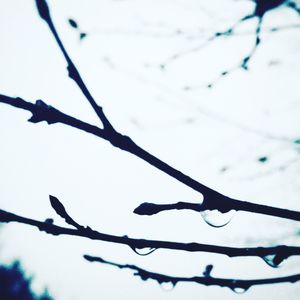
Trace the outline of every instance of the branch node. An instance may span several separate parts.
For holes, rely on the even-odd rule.
[[[58,122],[58,120],[56,116],[54,116],[53,111],[56,110],[56,109],[39,99],[39,100],[36,101],[34,108],[31,112],[32,112],[32,116],[28,121],[32,123],[38,123],[44,121],[45,121],[50,125]]]

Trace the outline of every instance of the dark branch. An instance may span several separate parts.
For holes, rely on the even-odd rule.
[[[141,215],[153,215],[163,211],[174,210],[192,210],[198,212],[202,212],[208,210],[218,210],[224,213],[230,211],[230,210],[217,208],[217,203],[211,203],[216,200],[209,201],[205,201],[201,204],[192,203],[184,202],[180,202],[173,204],[157,204],[146,202],[135,208],[134,213]],[[233,200],[240,202],[243,207],[240,209],[231,209],[236,210],[245,211],[262,214],[275,216],[299,221],[299,212],[278,208],[268,206],[264,205],[259,205],[248,202]],[[240,204],[235,202],[237,208]],[[258,205],[259,212],[256,210]]]
[[[50,125],[55,123],[59,123],[67,125],[97,136],[104,139],[108,139],[107,135],[104,130],[63,113],[55,108],[45,103],[41,100],[37,100],[35,104],[26,101],[19,97],[15,98],[0,94],[0,103],[7,104],[20,109],[26,110],[32,113],[32,117],[28,121],[33,123],[37,123],[45,121]]]
[[[252,279],[248,280],[238,279],[229,279],[213,277],[209,274],[207,276],[183,277],[177,277],[151,272],[134,265],[126,264],[120,264],[108,261],[102,258],[88,255],[83,256],[88,262],[97,262],[110,265],[116,267],[120,269],[127,269],[135,271],[133,276],[138,276],[144,281],[151,279],[155,281],[159,284],[170,283],[174,287],[179,282],[191,282],[196,283],[207,286],[212,286],[227,287],[237,293],[242,293],[247,291],[250,287],[258,285],[273,284],[283,283],[287,282],[294,283],[300,280],[300,274],[291,275],[291,276],[280,277],[261,279]]]
[[[66,60],[68,67],[69,75],[78,85],[103,123],[104,128],[104,132],[108,134],[108,139],[113,145],[131,153],[141,158],[149,163],[159,169],[188,186],[203,194],[205,200],[204,204],[206,209],[217,209],[222,212],[226,212],[232,210],[243,210],[273,215],[296,220],[300,220],[300,212],[293,212],[286,210],[278,209],[274,209],[236,200],[225,196],[200,183],[168,165],[135,144],[129,137],[121,135],[112,126],[104,114],[102,108],[97,105],[82,79],[78,71],[67,52],[54,26],[46,0],[36,0],[37,8],[42,19],[46,22]],[[259,21],[256,33],[256,42],[253,53],[260,42],[259,36],[262,19],[265,12],[276,7],[284,2],[283,0],[273,0],[267,6],[264,1],[257,0],[255,10],[253,14],[245,16],[235,25],[229,30],[215,35],[216,37],[222,35],[227,35],[232,33],[235,26],[254,17],[258,17]],[[242,62],[245,68],[252,54],[247,59]]]
[[[140,249],[150,248],[150,252],[153,252],[153,249],[166,249],[179,250],[191,252],[205,252],[222,254],[231,257],[238,257],[255,256],[263,258],[266,262],[271,265],[271,262],[266,260],[272,256],[273,266],[277,266],[284,260],[293,255],[300,255],[300,247],[297,247],[282,245],[274,247],[263,247],[241,248],[211,245],[196,243],[185,243],[166,241],[152,240],[129,238],[127,235],[121,236],[110,235],[96,231],[87,226],[87,227],[80,225],[71,218],[64,209],[62,214],[60,208],[64,206],[62,205],[56,197],[55,211],[66,220],[65,214],[72,219],[75,224],[77,224],[76,229],[67,228],[54,225],[52,222],[43,222],[20,216],[0,209],[0,222],[6,222],[4,223],[15,222],[30,225],[36,227],[41,231],[44,231],[49,234],[58,235],[65,235],[82,237],[90,239],[109,242],[126,245],[133,249],[136,253]],[[51,202],[53,202],[53,196],[51,196]]]
[[[36,0],[37,6],[41,18],[45,20],[54,36],[56,41],[64,56],[68,64],[69,75],[78,85],[102,121],[104,126],[103,130],[66,115],[39,100],[34,105],[19,98],[12,98],[1,95],[1,101],[8,104],[31,111],[33,115],[29,121],[36,123],[44,120],[51,124],[59,122],[72,126],[93,134],[110,141],[113,145],[131,153],[141,158],[176,179],[199,192],[203,194],[205,200],[201,209],[217,209],[222,212],[226,212],[232,210],[242,210],[272,215],[295,220],[300,220],[300,213],[281,209],[258,205],[233,199],[225,196],[196,181],[158,159],[138,146],[128,137],[122,135],[114,130],[103,113],[102,108],[98,106],[90,94],[83,81],[79,73],[65,49],[58,35],[51,19],[49,9],[45,0]],[[256,45],[259,44],[260,21],[257,31]],[[215,36],[232,34],[233,29],[231,29]],[[239,23],[253,17],[253,15],[249,15],[240,20]],[[243,62],[246,66],[248,60]]]
[[[41,18],[46,22],[54,37],[68,65],[67,69],[69,73],[69,77],[74,80],[94,110],[101,121],[103,125],[105,130],[114,131],[114,129],[111,124],[108,120],[103,111],[102,107],[98,106],[98,105],[90,93],[84,82],[81,77],[79,72],[71,59],[64,46],[57,32],[52,20],[47,2],[46,0],[36,0],[36,4]]]
[[[159,159],[137,145],[127,136],[114,131],[108,131],[89,124],[65,114],[39,100],[34,104],[26,101],[20,98],[13,98],[0,94],[0,103],[4,103],[15,107],[29,111],[34,115],[28,121],[35,123],[45,121],[49,124],[60,123],[70,126],[94,135],[105,140],[109,141],[112,145],[132,154],[142,159],[163,172],[176,179],[187,186],[203,194],[204,200],[201,206],[201,211],[206,210],[212,210],[216,209],[224,213],[231,210],[244,211],[268,215],[293,220],[300,221],[300,212],[247,202],[234,199],[226,196],[210,188],[188,176]],[[191,209],[189,204],[182,209]]]

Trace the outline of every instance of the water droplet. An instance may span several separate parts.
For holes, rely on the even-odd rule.
[[[174,283],[170,281],[166,282],[164,282],[160,283],[161,288],[165,291],[169,291],[173,290],[176,284],[177,283]]]
[[[205,222],[209,225],[217,228],[222,227],[226,225],[230,222],[234,215],[236,211],[234,210],[230,210],[229,212],[223,213],[217,210],[206,210],[201,212],[201,215]]]
[[[150,254],[156,250],[157,250],[157,248],[145,247],[143,248],[132,248],[134,252],[141,256],[146,256]]]
[[[232,287],[231,290],[233,291],[237,294],[243,294],[250,288],[248,287]]]
[[[278,268],[282,262],[282,261],[286,259],[288,257],[278,254],[268,254],[270,255],[262,256],[262,259],[270,266],[274,268]]]

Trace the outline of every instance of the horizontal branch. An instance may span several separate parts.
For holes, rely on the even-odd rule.
[[[300,274],[291,275],[291,276],[280,277],[260,279],[252,279],[248,280],[238,279],[229,279],[213,277],[205,271],[202,273],[207,275],[206,276],[184,277],[177,277],[151,272],[134,265],[126,264],[120,264],[108,261],[102,258],[88,255],[83,256],[88,262],[97,262],[110,265],[122,269],[127,269],[135,271],[134,275],[140,277],[144,281],[151,279],[155,281],[160,285],[167,284],[171,284],[171,288],[175,287],[178,282],[191,282],[196,283],[207,286],[213,286],[226,287],[232,290],[237,293],[242,293],[247,291],[250,287],[260,285],[273,284],[284,283],[288,282],[293,283],[300,281]],[[211,264],[209,267],[212,268]]]
[[[201,204],[185,202],[179,202],[171,204],[156,204],[147,202],[141,203],[138,207],[134,209],[134,213],[141,215],[148,215],[148,216],[157,214],[163,211],[176,210],[192,210],[198,212],[203,212],[209,210],[219,210],[216,205],[213,209],[211,203],[205,201]],[[278,217],[287,218],[299,221],[299,212],[272,207],[264,205],[259,205],[247,202],[242,202],[242,209],[232,209],[237,210],[246,211],[250,212],[276,216]],[[259,213],[257,210],[257,206],[259,206]],[[236,207],[240,206],[236,203]],[[227,211],[222,211],[225,213]]]
[[[31,112],[32,116],[28,121],[35,123],[46,121],[48,124],[61,123],[86,132],[108,141],[113,145],[140,158],[160,170],[184,184],[200,193],[204,195],[204,200],[201,206],[200,210],[218,210],[225,213],[231,210],[252,212],[267,215],[293,220],[300,221],[300,212],[253,203],[234,199],[226,196],[210,188],[188,176],[164,162],[140,147],[130,138],[115,131],[109,131],[90,124],[70,116],[45,103],[41,100],[37,100],[35,104],[26,101],[18,97],[15,98],[0,94],[0,103],[7,104],[17,108],[23,109]]]
[[[157,249],[181,250],[191,252],[205,252],[221,254],[231,257],[243,257],[254,256],[263,258],[268,264],[274,267],[279,265],[284,260],[295,255],[300,255],[300,247],[282,245],[273,247],[253,247],[241,248],[202,244],[193,242],[191,243],[186,243],[167,241],[130,238],[126,235],[122,236],[117,236],[99,232],[92,229],[89,226],[85,227],[79,224],[70,217],[63,206],[57,198],[50,196],[51,205],[59,216],[65,219],[65,221],[75,227],[76,229],[68,228],[57,226],[47,220],[43,222],[20,216],[0,209],[0,222],[15,222],[33,226],[49,234],[56,235],[63,235],[76,236],[90,239],[126,245],[139,254],[139,250],[150,248],[149,252],[152,252]]]

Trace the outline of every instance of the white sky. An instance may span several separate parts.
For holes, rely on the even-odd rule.
[[[266,138],[264,133],[295,139],[300,137],[299,60],[300,46],[299,29],[284,30],[280,32],[262,34],[262,43],[250,64],[250,72],[239,70],[222,80],[211,90],[202,87],[214,79],[220,72],[237,64],[252,47],[254,35],[247,34],[217,41],[197,52],[189,54],[173,62],[162,72],[158,66],[170,56],[202,44],[203,40],[212,33],[226,28],[252,10],[251,1],[148,0],[86,1],[50,1],[53,18],[64,43],[92,93],[117,129],[130,136],[141,146],[163,160],[205,184],[232,197],[269,205],[299,210],[300,176],[299,149],[292,143]],[[187,211],[162,213],[152,217],[143,217],[132,214],[133,209],[143,202],[172,203],[179,201],[201,201],[200,195],[135,157],[112,147],[109,143],[62,125],[32,124],[26,121],[31,114],[1,104],[0,109],[0,204],[3,209],[40,220],[50,217],[58,224],[65,225],[50,207],[47,195],[52,194],[61,200],[72,217],[81,224],[90,226],[102,232],[136,237],[235,246],[270,246],[276,244],[300,245],[296,222],[238,212],[227,226],[217,229],[208,226],[197,213]],[[294,299],[300,294],[300,284],[284,284],[266,287],[254,287],[239,297],[227,288],[207,287],[194,284],[179,284],[170,292],[163,291],[155,281],[144,282],[133,276],[131,271],[119,270],[109,266],[88,263],[82,258],[83,254],[96,255],[115,262],[136,264],[151,271],[181,276],[201,275],[207,264],[214,264],[213,275],[218,277],[247,278],[270,277],[299,273],[299,259],[291,258],[279,269],[273,269],[257,258],[232,258],[212,254],[159,250],[146,257],[141,257],[125,246],[68,237],[54,237],[24,225],[12,224],[0,227],[0,255],[2,263],[20,258],[28,273],[34,275],[34,287],[39,290],[46,286],[56,300],[107,299],[198,299],[203,296],[207,299]],[[32,102],[40,99],[69,114],[95,124],[99,122],[78,88],[67,76],[65,62],[45,23],[39,18],[33,1],[0,0],[0,93],[20,97]],[[264,27],[298,23],[299,19],[295,13],[287,9],[279,9],[268,14]],[[72,17],[89,36],[80,44],[77,33],[66,21]],[[240,32],[252,32],[255,26],[254,21],[241,25]],[[263,155],[270,159],[263,165],[256,160]],[[190,91],[182,90],[186,85],[200,87]],[[225,173],[220,172],[223,166],[229,168]],[[179,29],[185,34],[173,35]]]

